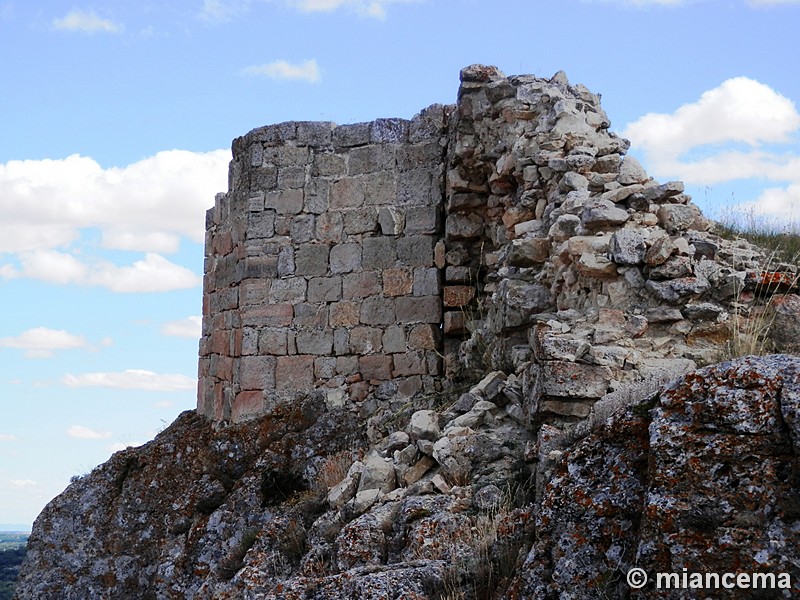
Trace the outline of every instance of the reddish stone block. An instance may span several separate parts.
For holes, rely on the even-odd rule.
[[[420,324],[414,326],[409,333],[408,338],[408,345],[411,349],[420,350],[435,350],[438,346],[439,334],[438,329],[428,324]]]
[[[361,402],[366,399],[368,395],[370,387],[369,383],[364,381],[352,383],[349,387],[348,392],[350,399],[354,402]]]
[[[314,383],[314,356],[304,355],[296,356],[282,356],[277,358],[277,364],[275,376],[275,386],[277,390],[300,390],[312,388]]]
[[[444,318],[443,331],[445,335],[459,335],[465,333],[466,330],[465,325],[465,316],[463,312],[457,311],[444,312]]]
[[[256,390],[273,389],[275,386],[275,378],[276,358],[269,356],[245,356],[240,358],[238,362],[239,368],[239,374],[238,382],[241,389],[246,390]]]
[[[359,299],[380,296],[382,291],[381,277],[379,271],[365,271],[365,272],[349,274],[344,276],[343,281],[343,297],[347,300]]]
[[[421,352],[415,352],[411,351],[405,353],[392,355],[394,365],[393,376],[398,377],[416,375],[423,375],[427,373],[426,362],[425,355]]]
[[[438,296],[424,296],[422,297],[398,297],[396,300],[396,319],[398,323],[412,324],[417,323],[440,323],[442,311],[441,300]]]
[[[293,305],[289,304],[270,304],[266,305],[245,309],[242,315],[242,324],[246,325],[268,327],[287,327],[291,325],[294,315]]]
[[[242,391],[237,394],[234,399],[232,409],[232,420],[236,422],[240,421],[249,416],[255,416],[263,413],[264,403],[264,395],[262,391]]]
[[[365,381],[386,381],[392,378],[392,360],[391,356],[381,355],[360,356],[359,362],[359,366],[362,376]]]
[[[359,324],[360,314],[360,304],[356,302],[343,301],[330,304],[330,313],[329,318],[330,326],[335,327],[351,327]]]
[[[474,287],[470,286],[446,286],[443,291],[443,298],[444,306],[449,307],[461,307],[467,305],[475,296],[476,291]]]
[[[210,338],[210,352],[213,354],[228,355],[230,350],[230,332],[227,330],[217,330],[212,332]]]
[[[392,269],[387,269],[383,271],[383,292],[385,296],[397,296],[408,295],[412,293],[413,285],[413,281],[412,270],[405,268],[396,268]]]

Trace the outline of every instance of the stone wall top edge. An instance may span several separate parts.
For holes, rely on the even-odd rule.
[[[393,143],[397,144],[421,142],[439,137],[444,133],[447,117],[456,105],[446,105],[435,103],[418,112],[411,119],[397,118],[378,118],[370,121],[340,124],[330,121],[286,121],[255,128],[246,134],[233,140],[232,149],[234,161],[243,155],[252,144],[260,143],[266,146],[281,146],[310,147],[325,151],[345,151],[349,148],[371,144]]]

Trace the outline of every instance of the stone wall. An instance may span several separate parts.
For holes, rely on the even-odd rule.
[[[655,182],[627,151],[630,143],[613,133],[598,96],[559,73],[550,79],[504,75],[493,67],[474,65],[463,70],[456,105],[429,107],[411,120],[391,119],[336,127],[333,123],[293,122],[259,128],[234,141],[228,193],[218,195],[207,217],[203,336],[200,351],[199,412],[217,421],[238,421],[269,412],[280,399],[319,389],[329,407],[349,407],[366,420],[381,411],[387,418],[410,399],[477,382],[487,372],[500,371],[509,376],[505,386],[519,398],[527,423],[568,422],[588,417],[596,400],[631,383],[672,377],[715,360],[752,304],[756,313],[763,253],[746,242],[719,239],[679,182]],[[790,284],[783,291],[797,290],[795,275],[778,274]]]
[[[228,193],[217,195],[214,208],[208,210],[198,412],[219,421],[238,420],[267,412],[276,401],[295,392],[324,388],[329,407],[364,400],[381,382],[395,381],[400,395],[410,397],[422,390],[431,391],[440,372],[441,274],[434,261],[441,235],[441,202],[443,188],[446,110],[434,105],[410,120],[393,119],[339,126],[330,123],[290,122],[257,129],[234,141]]]

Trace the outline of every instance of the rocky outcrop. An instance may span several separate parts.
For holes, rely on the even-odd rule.
[[[742,359],[695,371],[660,390],[616,409],[576,437],[558,442],[545,427],[536,441],[517,423],[516,385],[493,373],[445,410],[416,412],[408,424],[358,460],[355,438],[343,450],[341,430],[350,426],[347,415],[321,412],[322,399],[301,401],[298,409],[274,419],[255,420],[214,432],[207,421],[188,413],[146,446],[121,452],[54,500],[36,521],[17,598],[273,598],[277,599],[396,598],[626,598],[631,592],[625,573],[638,566],[655,579],[657,573],[772,573],[778,579],[764,597],[791,597],[800,587],[800,358],[776,356]],[[541,498],[534,502],[532,473],[545,452],[553,468],[540,474]],[[658,590],[653,582],[644,588],[647,597],[694,598],[695,591]],[[746,597],[740,589],[729,597]]]
[[[633,567],[648,573],[786,573],[791,586],[760,597],[786,597],[800,590],[798,481],[800,359],[782,355],[742,359],[696,370],[697,365],[716,362],[758,325],[777,323],[771,332],[756,330],[755,344],[795,348],[799,318],[795,266],[763,271],[764,252],[746,242],[720,239],[677,182],[657,183],[627,151],[629,143],[612,133],[598,97],[560,73],[548,80],[529,76],[506,77],[494,68],[476,65],[462,71],[457,105],[430,107],[409,121],[388,118],[362,124],[286,123],[257,129],[234,141],[229,189],[208,213],[198,415],[186,413],[148,445],[127,449],[74,483],[45,509],[34,526],[17,598],[123,598],[440,599],[627,598],[634,592],[624,576]],[[650,582],[642,595],[693,598],[695,591],[658,590]]]

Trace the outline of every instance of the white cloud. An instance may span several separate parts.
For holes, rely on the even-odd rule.
[[[61,159],[10,161],[0,166],[0,252],[16,255],[17,262],[0,263],[0,278],[29,277],[55,283],[72,283],[103,286],[116,291],[158,291],[198,285],[199,277],[163,258],[160,254],[176,252],[183,237],[202,244],[204,237],[205,212],[213,203],[214,193],[227,188],[227,165],[230,155],[228,150],[200,153],[174,150],[163,152],[124,167],[103,168],[91,158],[74,155]],[[103,248],[150,253],[131,265],[120,266],[67,251],[79,243],[84,229],[99,229]]]
[[[45,327],[37,327],[23,332],[17,336],[0,338],[0,347],[16,348],[26,350],[25,356],[29,358],[45,358],[53,356],[55,350],[64,350],[85,347],[89,344],[84,337],[68,333],[67,331],[50,329]]]
[[[14,441],[17,439],[15,435],[9,434],[0,434],[0,442],[3,442]]]
[[[404,2],[414,1],[412,0],[286,0],[285,3],[294,8],[304,12],[329,12],[340,9],[345,9],[353,11],[362,16],[377,18],[382,19],[386,17],[386,9],[389,5]]]
[[[202,331],[202,316],[190,316],[185,319],[177,320],[164,323],[161,329],[161,333],[165,335],[171,336],[191,338],[200,338]]]
[[[105,431],[97,431],[87,427],[78,425],[72,425],[67,431],[67,435],[74,438],[83,439],[106,439],[112,436],[111,432]]]
[[[301,63],[293,64],[283,60],[278,60],[262,65],[254,65],[246,67],[243,72],[249,75],[266,76],[273,79],[280,80],[285,80],[304,81],[310,83],[318,83],[320,80],[320,75],[319,68],[315,59],[310,59]]]
[[[76,10],[72,10],[64,17],[53,20],[53,27],[60,30],[77,31],[84,33],[118,33],[122,31],[122,26],[117,24],[110,20],[99,17],[94,11]]]
[[[162,409],[168,409],[173,407],[174,403],[168,400],[163,400],[165,401],[160,401],[153,404],[153,408]]]
[[[17,488],[32,487],[38,485],[36,481],[29,479],[11,479],[10,482],[12,486]]]
[[[763,83],[744,77],[737,77],[726,81],[714,89],[704,92],[697,101],[683,105],[671,114],[647,114],[627,126],[622,135],[631,139],[634,150],[643,151],[650,173],[660,178],[679,178],[692,185],[710,185],[737,180],[757,179],[789,184],[784,188],[776,187],[768,189],[757,199],[739,207],[773,215],[800,214],[800,157],[796,143],[797,133],[800,128],[800,115],[793,102]]]
[[[97,260],[87,263],[72,254],[51,250],[41,250],[20,253],[19,258],[22,268],[17,269],[9,265],[0,268],[0,277],[11,278],[24,277],[56,284],[72,284],[104,287],[114,292],[127,293],[138,293],[161,292],[194,287],[201,284],[201,278],[190,270],[174,263],[155,253],[146,253],[144,259],[138,260],[127,266],[118,266],[107,261]]]
[[[202,153],[173,150],[162,152],[124,167],[103,168],[91,158],[75,155],[62,159],[11,161],[0,165],[0,210],[4,217],[0,227],[0,252],[14,252],[61,247],[79,238],[81,228],[100,227],[106,246],[117,249],[162,252],[175,248],[177,237],[184,236],[201,243],[204,237],[204,213],[213,203],[215,192],[227,189],[227,164],[230,158],[228,149]]]
[[[76,388],[83,387],[104,387],[118,389],[134,389],[150,391],[163,391],[167,392],[192,390],[196,389],[196,380],[180,374],[160,374],[146,370],[129,369],[122,372],[105,372],[89,373],[80,375],[66,374],[62,379],[62,383],[68,387]]]

